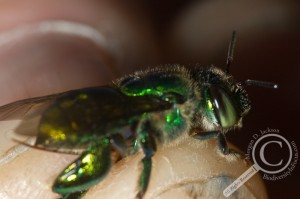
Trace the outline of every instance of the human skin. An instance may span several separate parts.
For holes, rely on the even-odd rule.
[[[107,84],[113,79],[140,66],[159,63],[159,55],[158,42],[152,34],[153,28],[145,16],[138,12],[129,12],[140,8],[122,7],[117,1],[113,3],[97,1],[86,2],[65,0],[58,3],[47,1],[40,1],[32,0],[25,3],[21,2],[4,1],[0,8],[0,29],[3,34],[15,32],[20,27],[27,30],[26,27],[30,27],[26,34],[19,36],[1,44],[0,55],[0,85],[1,95],[0,104],[5,104],[16,100],[55,93],[78,88]],[[177,145],[159,146],[157,152],[153,158],[153,168],[150,183],[145,198],[189,198],[194,194],[200,197],[222,197],[223,190],[250,166],[245,161],[233,155],[224,156],[219,151],[215,139],[200,141],[191,138],[184,140]],[[59,196],[51,191],[51,186],[57,175],[77,157],[73,155],[59,154],[33,149],[29,149],[10,160],[0,165],[0,198],[53,198]],[[115,198],[119,196],[126,196],[126,198],[134,198],[141,166],[139,162],[142,157],[142,152],[122,160],[112,167],[111,171],[103,181],[95,186],[86,194],[86,198]],[[53,25],[68,20],[73,28],[74,23],[87,24],[99,33],[99,37],[103,36],[104,40],[99,41],[87,36],[80,36],[76,33],[62,33],[58,30],[51,32],[30,31],[31,27],[36,27],[46,21]],[[245,198],[267,198],[267,194],[259,175],[255,175],[238,193]],[[7,148],[2,148],[2,155],[16,145],[9,140],[8,132],[15,125],[8,122],[3,122],[8,128],[0,133],[5,137],[1,141]],[[7,146],[5,141],[12,144]]]

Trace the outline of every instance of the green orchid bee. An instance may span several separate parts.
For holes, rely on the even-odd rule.
[[[137,72],[119,79],[110,86],[104,86],[80,89],[52,95],[22,100],[0,107],[0,119],[4,120],[19,118],[24,120],[15,131],[22,132],[25,126],[37,121],[35,144],[31,147],[56,152],[78,154],[78,158],[63,170],[56,179],[52,187],[53,192],[60,194],[64,198],[80,198],[92,186],[100,182],[110,170],[112,163],[111,153],[112,148],[124,157],[140,152],[144,154],[141,164],[143,166],[137,183],[138,191],[136,197],[141,199],[146,192],[150,180],[152,167],[152,158],[155,154],[157,146],[176,141],[188,136],[201,140],[216,137],[218,141],[219,148],[223,154],[236,153],[227,147],[225,133],[233,129],[241,127],[242,119],[250,109],[250,103],[243,85],[256,85],[265,87],[276,88],[276,84],[251,80],[236,82],[228,73],[232,58],[236,35],[234,31],[230,44],[226,67],[224,71],[216,67],[200,68],[202,67],[187,68],[183,66],[164,66]]]

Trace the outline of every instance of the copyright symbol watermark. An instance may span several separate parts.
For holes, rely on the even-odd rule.
[[[260,130],[260,134],[253,134],[252,139],[249,144],[246,155],[246,159],[251,159],[255,163],[239,177],[223,191],[224,196],[228,197],[234,192],[255,174],[259,171],[263,172],[263,180],[271,180],[273,181],[282,179],[290,175],[295,168],[298,160],[298,150],[295,142],[293,141],[289,142],[286,138],[279,134],[281,132],[277,129],[271,129],[267,128],[266,130]]]

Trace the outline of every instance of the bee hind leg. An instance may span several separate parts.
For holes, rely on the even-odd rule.
[[[94,142],[86,151],[81,154],[81,156],[64,169],[61,174],[57,177],[52,189],[55,192],[61,194],[63,199],[77,199],[82,197],[90,186],[97,184],[98,182],[102,180],[109,170],[111,162],[110,157],[110,143],[108,138],[104,138]]]

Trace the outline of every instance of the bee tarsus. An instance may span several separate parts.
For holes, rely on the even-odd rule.
[[[204,140],[213,138],[217,138],[218,142],[218,146],[220,151],[225,155],[226,155],[230,153],[230,149],[228,147],[225,136],[221,131],[218,131],[198,132],[194,130],[194,135],[193,133],[192,137],[200,140]]]

